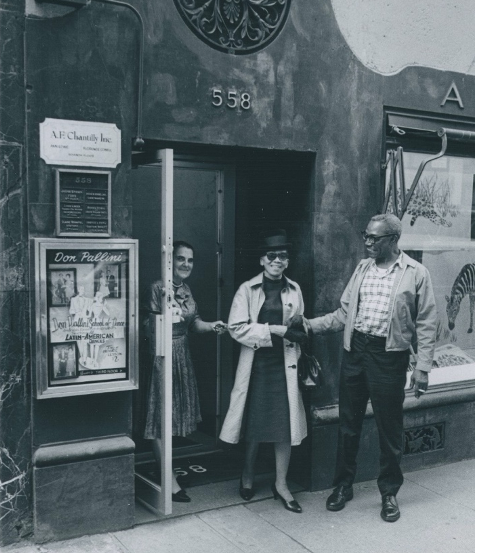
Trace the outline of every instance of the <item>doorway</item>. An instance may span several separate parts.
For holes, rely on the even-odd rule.
[[[234,167],[225,163],[174,157],[173,239],[189,242],[194,248],[194,269],[187,282],[199,307],[200,316],[205,321],[226,320],[233,292],[234,280],[233,246],[234,242],[234,200],[235,196]],[[210,451],[215,449],[227,402],[226,393],[230,394],[231,344],[217,338],[215,334],[207,333],[200,335],[190,334],[190,345],[199,391],[202,419],[197,432],[191,438],[175,440],[175,451],[183,454],[198,451]],[[150,284],[161,277],[160,259],[161,235],[161,168],[158,163],[143,165],[132,171],[133,208],[133,236],[139,240],[139,266],[140,304],[145,305]],[[141,383],[146,384],[148,380],[147,363],[145,358],[141,364]],[[138,428],[135,438],[138,444],[142,442]]]
[[[203,321],[227,320],[234,293],[242,282],[261,271],[255,250],[257,237],[262,230],[277,227],[285,227],[295,247],[289,276],[302,284],[305,299],[310,296],[312,267],[309,263],[311,184],[314,155],[309,153],[283,152],[235,148],[216,150],[217,155],[190,156],[174,152],[173,175],[173,239],[186,241],[194,246],[194,269],[188,281]],[[173,437],[172,448],[173,466],[187,488],[239,478],[242,465],[242,446],[228,448],[217,439],[228,408],[240,347],[227,334],[219,338],[210,333],[190,336],[190,346],[198,383],[202,420],[196,432],[185,438]],[[139,266],[140,304],[144,307],[150,284],[161,277],[161,166],[150,153],[147,161],[131,171],[131,186],[133,198],[133,237],[139,240]],[[142,335],[140,353],[140,388],[136,396],[134,415],[134,438],[136,445],[136,467],[138,495],[153,507],[159,480],[149,441],[142,439],[151,365],[148,345]],[[273,449],[264,446],[261,452],[256,474],[266,475],[274,471]],[[174,504],[174,513],[179,512]]]

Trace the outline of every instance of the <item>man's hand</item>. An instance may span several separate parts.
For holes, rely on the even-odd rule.
[[[428,373],[414,368],[410,381],[410,388],[414,390],[415,397],[418,398],[427,391],[428,385]]]
[[[304,316],[300,315],[294,315],[293,317],[288,320],[287,325],[289,328],[303,330],[307,333],[310,332],[311,328],[309,322]]]

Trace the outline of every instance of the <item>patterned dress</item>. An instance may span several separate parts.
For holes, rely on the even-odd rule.
[[[174,287],[176,304],[181,308],[183,321],[173,324],[172,361],[172,435],[177,436],[186,436],[196,430],[198,424],[201,420],[198,391],[195,373],[189,349],[188,332],[194,329],[195,323],[200,317],[189,287],[183,283],[179,288]],[[146,422],[144,438],[149,439],[161,438],[161,378],[163,367],[163,357],[154,357],[148,397]],[[161,311],[162,284],[156,281],[151,288],[151,295],[149,303],[149,310],[156,313]]]

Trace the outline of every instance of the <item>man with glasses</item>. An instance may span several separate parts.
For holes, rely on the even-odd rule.
[[[372,217],[363,235],[368,257],[358,264],[341,298],[341,307],[336,311],[309,321],[312,331],[318,333],[344,330],[344,351],[340,380],[339,403],[339,434],[333,493],[327,499],[326,508],[331,511],[340,511],[353,496],[353,485],[360,436],[368,399],[371,401],[379,436],[380,450],[380,473],[377,481],[382,499],[381,518],[392,523],[401,517],[395,495],[404,481],[400,467],[403,445],[403,412],[404,390],[411,348],[417,353],[417,363],[411,377],[411,385],[417,398],[427,390],[428,376],[433,360],[436,329],[436,306],[429,273],[425,267],[401,251],[398,246],[402,226],[400,220],[390,213]]]

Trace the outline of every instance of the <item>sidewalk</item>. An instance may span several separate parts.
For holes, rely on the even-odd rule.
[[[394,523],[386,523],[380,519],[380,498],[375,481],[356,484],[354,499],[348,503],[343,511],[335,513],[326,511],[325,501],[330,491],[302,492],[294,494],[304,509],[303,515],[286,512],[281,503],[270,498],[139,525],[130,530],[84,537],[42,545],[24,543],[0,550],[7,553],[56,552],[126,552],[141,553],[186,552],[308,552],[331,553],[337,552],[376,553],[397,552],[402,553],[475,552],[475,530],[474,459],[406,474],[405,481],[398,498],[401,510],[401,519]]]

